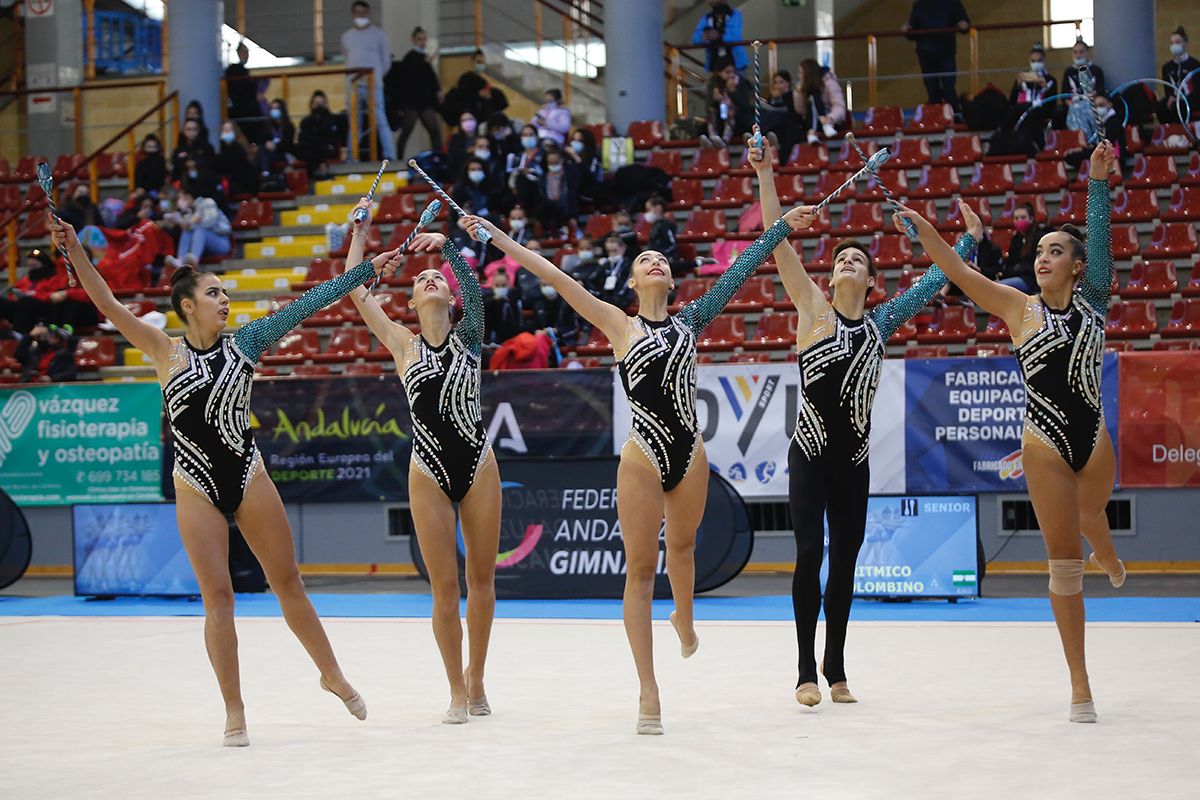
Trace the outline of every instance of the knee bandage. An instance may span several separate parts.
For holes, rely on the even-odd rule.
[[[1055,594],[1065,596],[1080,594],[1083,589],[1084,561],[1080,559],[1049,559],[1049,591]]]

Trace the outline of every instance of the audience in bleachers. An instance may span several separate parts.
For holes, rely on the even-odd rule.
[[[1030,49],[1028,69],[1019,71],[1016,76],[1008,98],[1008,109],[989,142],[989,155],[1010,155],[1021,154],[1031,157],[1045,145],[1044,128],[1051,122],[1057,104],[1056,100],[1045,101],[1058,93],[1058,84],[1046,66],[1044,46],[1036,41]]]
[[[135,187],[149,194],[156,195],[162,191],[167,182],[167,166],[160,139],[152,133],[146,136],[142,142],[138,161],[135,167],[134,181]]]
[[[536,126],[538,139],[543,141],[548,140],[561,147],[565,142],[571,128],[571,113],[569,109],[562,106],[562,92],[557,89],[548,89],[543,96],[543,104],[533,117],[532,124]]]
[[[258,193],[259,171],[250,154],[252,146],[236,122],[228,120],[222,124],[220,135],[220,147],[212,162],[212,170],[227,187],[226,196],[231,198]]]
[[[588,289],[599,298],[623,309],[631,308],[636,299],[634,292],[628,285],[633,261],[636,256],[636,243],[630,244],[631,236],[622,236],[615,230],[604,240],[605,257],[598,262],[597,269],[593,270],[585,283]]]
[[[544,152],[539,143],[536,130],[531,124],[521,127],[520,145],[522,150],[518,153],[509,153],[506,162],[506,184],[516,201],[534,214],[540,205],[539,183],[544,171]]]
[[[500,193],[488,180],[487,164],[473,156],[468,159],[466,164],[455,183],[451,195],[459,206],[476,215],[491,218],[502,212],[498,199]]]
[[[461,173],[466,162],[472,155],[478,131],[478,121],[472,113],[464,111],[459,117],[457,130],[449,136],[446,149],[446,162],[449,175],[457,176]]]
[[[197,123],[199,132],[199,138],[205,142],[209,142],[209,129],[205,120],[203,105],[197,100],[191,100],[185,108],[184,121],[193,120]]]
[[[844,120],[846,112],[844,96],[836,78],[831,71],[823,71],[814,59],[806,59],[800,63],[800,77],[793,89],[793,107],[803,118],[803,124],[808,144],[816,144],[823,133],[826,138],[834,138],[837,133],[835,122]]]
[[[485,292],[484,309],[485,350],[492,350],[518,333],[522,328],[523,307],[519,293],[512,291],[509,272],[505,269],[498,269],[491,274],[491,284]]]
[[[71,288],[68,282],[65,267],[57,264],[51,255],[41,250],[32,250],[25,258],[25,275],[7,289],[0,299],[0,319],[10,323],[12,330],[19,334],[27,334],[38,324],[80,325],[95,324],[97,317],[95,308],[80,287]]]
[[[712,142],[717,146],[737,140],[752,130],[755,100],[753,85],[739,74],[732,63],[725,63],[709,83],[712,94],[709,115],[709,137],[719,138],[722,142]]]
[[[99,209],[91,196],[90,187],[85,183],[80,183],[75,186],[67,200],[58,205],[58,216],[78,230],[88,225],[98,226],[103,224]]]
[[[492,116],[504,111],[509,105],[507,98],[501,90],[492,86],[483,74],[486,69],[486,61],[482,50],[475,50],[472,69],[462,74],[452,89],[446,93],[441,108],[442,117],[448,125],[456,125],[462,113],[469,112],[478,120],[490,120]]]
[[[1188,37],[1184,28],[1180,25],[1170,34],[1170,45],[1171,59],[1162,65],[1162,80],[1173,86],[1180,86],[1180,92],[1192,110],[1191,117],[1194,121],[1200,111],[1200,75],[1193,76],[1186,85],[1181,85],[1185,77],[1200,68],[1200,60],[1188,53]],[[1158,118],[1163,124],[1182,122],[1180,105],[1177,101],[1177,93],[1173,88],[1167,87],[1157,109]]]
[[[172,168],[171,177],[172,181],[178,182],[189,176],[188,162],[194,162],[197,169],[206,169],[210,167],[215,154],[207,138],[207,132],[201,120],[194,117],[187,117],[184,123],[172,155]]]
[[[797,109],[791,74],[785,70],[780,70],[772,77],[768,97],[761,108],[763,134],[775,134],[773,147],[778,152],[788,154],[797,143],[804,137],[805,123],[804,114]]]

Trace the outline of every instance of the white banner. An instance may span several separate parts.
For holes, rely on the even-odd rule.
[[[796,363],[705,365],[698,367],[697,417],[710,463],[745,497],[786,497],[788,492],[788,450],[798,407],[799,373]],[[905,492],[904,361],[886,360],[883,369],[872,417],[871,448],[871,492],[878,494]],[[631,428],[631,410],[619,379],[614,372],[614,448],[619,453]]]

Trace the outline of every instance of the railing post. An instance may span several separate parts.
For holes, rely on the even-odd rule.
[[[281,95],[286,105],[287,103],[290,112],[291,104],[290,106],[289,87],[289,77],[286,73],[281,76]]]
[[[181,130],[182,125],[180,117],[180,104],[178,92],[175,92],[172,98],[171,107],[171,118],[173,127],[172,134],[169,141],[177,141]]]
[[[314,37],[315,63],[319,66],[323,65],[325,56],[324,49],[324,27],[323,0],[314,0]]]
[[[135,173],[136,169],[137,146],[136,135],[132,129],[127,134],[127,170],[128,174],[127,179],[129,193],[132,194],[136,187]]]
[[[971,94],[973,98],[980,90],[980,83],[978,41],[978,29],[973,26],[968,31],[970,51],[970,76]]]
[[[666,100],[668,113],[668,119],[678,119],[683,113],[680,107],[681,88],[680,61],[680,53],[678,48],[668,47],[669,68],[670,80],[667,87],[667,96]]]
[[[869,106],[873,107],[877,105],[877,39],[873,34],[867,35],[868,61],[868,102]]]
[[[220,119],[222,122],[226,120],[228,111],[228,90],[227,79],[223,77],[219,80],[220,94]]]
[[[75,86],[72,91],[74,107],[74,144],[75,152],[80,153],[84,152],[83,132],[82,117],[83,119],[82,96],[82,91],[80,86]]]
[[[474,14],[475,36],[475,45],[477,49],[481,49],[483,45],[483,34],[482,30],[483,24],[483,17],[482,0],[474,0]]]
[[[7,260],[8,282],[10,286],[14,285],[17,281],[16,273],[19,256],[18,236],[19,232],[17,219],[15,217],[8,222],[6,233],[8,245],[7,248]]]
[[[538,0],[533,0],[534,20],[535,39],[538,67],[542,66],[543,27],[542,7]]]
[[[368,142],[370,161],[378,161],[377,106],[375,92],[375,74],[373,70],[367,70],[367,95],[366,102],[367,106]]]
[[[163,16],[161,24],[161,33],[160,37],[161,49],[161,59],[162,73],[165,77],[169,72],[169,41],[168,28],[169,0],[163,0]]]
[[[571,99],[572,75],[570,62],[571,58],[570,40],[572,35],[571,22],[567,15],[564,14],[562,18],[564,57],[564,70],[563,74],[564,78],[563,97],[564,103],[569,106]]]
[[[346,160],[358,160],[359,140],[359,124],[357,82],[360,76],[356,74],[349,82],[350,95],[349,102],[350,121],[349,126],[350,151],[347,155]]]
[[[89,190],[93,198],[99,198],[99,186],[98,159],[92,159],[88,164]],[[133,174],[132,164],[129,170],[131,177]]]
[[[774,75],[779,71],[778,60],[778,46],[776,41],[773,40],[768,42],[768,80],[773,80]]]
[[[95,4],[94,0],[84,0],[86,26],[87,30],[85,75],[88,80],[95,79]]]
[[[156,90],[158,106],[158,130],[163,137],[166,137],[166,105],[163,101],[165,96],[165,83],[159,82]]]
[[[239,37],[244,39],[246,35],[246,27],[245,0],[237,0],[236,17],[237,30]]]

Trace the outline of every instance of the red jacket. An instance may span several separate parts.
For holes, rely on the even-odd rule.
[[[492,370],[517,369],[549,369],[549,359],[551,348],[551,342],[549,336],[542,332],[534,333],[523,332],[504,342],[491,357],[488,368]]]
[[[127,231],[112,229],[102,229],[108,243],[104,258],[95,266],[112,289],[137,289],[149,285],[150,266],[157,257],[174,253],[174,241],[152,221],[146,220]]]

